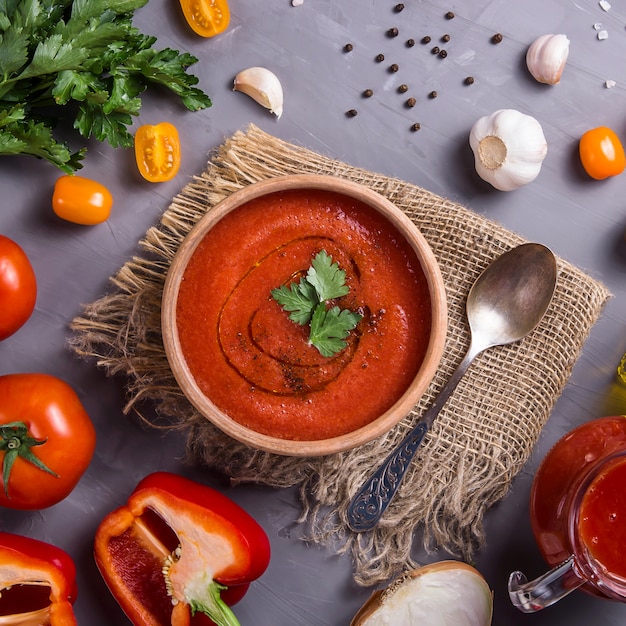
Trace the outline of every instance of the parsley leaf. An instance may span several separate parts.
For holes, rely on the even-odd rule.
[[[83,138],[94,137],[113,146],[132,146],[133,139],[128,129],[141,107],[140,95],[151,85],[163,86],[173,93],[187,109],[194,111],[211,106],[211,100],[197,85],[199,79],[186,71],[199,60],[190,54],[170,49],[155,50],[156,38],[142,33],[132,25],[133,12],[147,4],[148,0],[0,0],[0,155],[27,154],[46,159],[67,173],[80,169],[85,150],[74,151],[54,138],[53,129],[59,116],[59,107],[63,107],[62,117],[74,116],[68,120]],[[17,110],[22,112],[21,120],[14,117]]]
[[[345,281],[345,271],[340,269],[337,263],[333,263],[332,257],[323,249],[315,257],[305,276],[298,282],[272,290],[271,295],[286,311],[290,312],[289,319],[301,325],[310,324],[309,342],[325,357],[330,357],[344,349],[347,345],[345,340],[362,318],[361,314],[335,306],[327,309],[326,302],[347,295],[350,289]]]
[[[350,331],[354,329],[362,318],[360,314],[335,306],[327,310],[325,306],[321,304],[315,308],[311,321],[311,328],[309,340],[312,345],[316,347],[321,354],[326,357],[330,357],[342,350],[347,346],[345,340],[348,336]]]
[[[319,299],[315,287],[304,278],[302,278],[299,283],[293,283],[288,287],[284,285],[277,289],[272,290],[271,294],[275,300],[279,302],[285,310],[291,312],[288,318],[300,325],[304,325],[310,322],[313,310],[319,302]]]
[[[319,301],[325,301],[343,296],[349,294],[349,288],[345,283],[345,272],[339,268],[338,264],[332,262],[332,257],[327,254],[325,250],[321,250],[313,260],[312,264],[307,273],[307,281],[314,286],[319,296]]]

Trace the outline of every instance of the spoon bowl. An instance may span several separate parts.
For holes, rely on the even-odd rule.
[[[352,530],[359,532],[373,529],[395,494],[417,449],[437,416],[476,356],[487,348],[517,342],[530,333],[541,321],[552,299],[557,279],[557,264],[553,253],[545,246],[535,243],[526,243],[512,249],[500,256],[482,272],[472,287],[467,297],[466,308],[471,337],[470,345],[462,361],[423,416],[380,466],[366,481],[350,502],[348,509],[348,524]]]

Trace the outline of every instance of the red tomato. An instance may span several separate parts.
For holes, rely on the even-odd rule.
[[[622,143],[614,131],[606,127],[598,127],[585,132],[580,139],[579,148],[580,159],[585,170],[593,179],[600,180],[621,174],[626,167],[626,157]]]
[[[6,236],[0,235],[0,342],[17,331],[30,317],[35,307],[37,292],[36,278],[33,269],[27,256],[20,246]]]
[[[61,379],[45,374],[31,373],[0,375],[0,457],[3,467],[3,484],[0,490],[0,506],[18,509],[41,509],[56,504],[70,494],[89,465],[95,448],[96,434],[91,421],[74,390]],[[5,482],[4,478],[8,473],[9,479]]]
[[[189,25],[195,33],[203,37],[212,37],[226,30],[230,21],[230,10],[227,0],[180,0],[181,7],[184,15]]]

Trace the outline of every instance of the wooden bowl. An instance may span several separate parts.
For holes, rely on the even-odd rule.
[[[162,333],[167,358],[181,390],[198,411],[229,436],[252,447],[277,454],[293,456],[319,456],[348,450],[383,435],[411,411],[431,382],[442,356],[447,330],[447,309],[444,283],[435,256],[415,224],[385,197],[362,185],[331,176],[292,175],[251,184],[227,197],[201,218],[182,243],[170,267],[164,287],[162,306]],[[375,310],[354,300],[354,308],[364,315],[341,353],[326,360],[307,342],[296,338],[304,332],[271,297],[272,288],[290,284],[306,275],[309,263],[298,259],[303,247],[320,243],[329,249],[354,289],[356,299],[390,275],[389,288],[418,301],[413,317],[424,321],[407,323],[412,339],[405,342],[416,345],[413,365],[403,365],[412,349],[396,348],[385,365],[382,356],[388,342],[399,341],[403,331],[397,330],[396,300]],[[367,227],[348,228],[345,235],[325,224],[327,201],[362,212]],[[387,229],[389,242],[414,263],[414,270],[395,284],[396,275],[385,266],[387,255],[378,252]],[[299,212],[311,222],[300,236],[284,231]],[[268,277],[281,263],[294,264],[293,272],[277,284]],[[321,207],[313,220],[300,206],[315,201]],[[238,414],[249,406],[258,411],[261,424]],[[361,233],[363,250],[350,251],[354,232]],[[309,405],[318,407],[324,417],[309,417]],[[280,380],[273,380],[291,367],[302,368]],[[284,356],[298,343],[299,356]],[[381,229],[368,226],[370,218],[383,224]],[[231,236],[224,228],[242,229]],[[249,295],[248,287],[260,291]]]

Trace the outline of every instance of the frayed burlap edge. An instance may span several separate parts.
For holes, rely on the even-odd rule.
[[[527,338],[511,346],[491,349],[480,355],[440,414],[411,467],[398,494],[375,530],[356,535],[347,528],[345,510],[352,495],[433,399],[462,358],[470,342],[464,307],[468,289],[485,266],[501,253],[523,242],[522,238],[458,204],[400,180],[361,170],[277,139],[252,126],[226,140],[202,174],[191,181],[172,202],[157,226],[150,228],[141,244],[144,254],[131,260],[112,278],[114,292],[85,307],[82,315],[73,321],[72,349],[79,355],[92,358],[110,375],[122,374],[127,377],[128,403],[124,410],[143,413],[145,404],[156,408],[155,417],[143,417],[154,426],[186,430],[189,461],[224,472],[234,482],[253,482],[275,487],[300,486],[304,539],[326,545],[338,553],[349,553],[353,560],[355,581],[366,586],[388,580],[401,570],[416,565],[411,555],[417,530],[426,549],[437,546],[469,560],[484,541],[483,517],[486,511],[507,493],[512,480],[526,462],[554,404],[569,377],[584,342],[610,294],[604,286],[559,258],[559,281],[552,304],[540,326]],[[277,456],[249,448],[227,437],[196,412],[180,391],[169,368],[160,336],[161,294],[167,269],[181,242],[199,218],[229,194],[255,181],[295,173],[325,174],[343,177],[371,187],[403,209],[418,225],[438,259],[446,285],[450,322],[445,351],[437,375],[424,397],[405,420],[386,435],[358,449],[328,457],[304,459]]]

